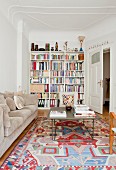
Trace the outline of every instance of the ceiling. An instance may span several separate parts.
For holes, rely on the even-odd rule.
[[[116,0],[0,0],[2,5],[1,4],[1,9],[7,16],[11,21],[11,22],[15,22],[19,20],[19,19],[23,19],[24,21],[28,26],[30,28],[34,30],[48,30],[53,31],[51,30],[62,31],[81,31],[91,27],[99,22],[112,15],[116,15]]]

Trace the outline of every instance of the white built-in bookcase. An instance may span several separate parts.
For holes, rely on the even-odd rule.
[[[34,94],[34,93],[38,94],[38,107],[43,108],[57,107],[58,103],[59,95],[60,92],[68,92],[70,95],[70,91],[72,94],[72,92],[77,93],[77,104],[84,104],[84,60],[79,60],[79,54],[83,54],[83,52],[77,52],[57,51],[31,51],[30,64],[30,93]]]

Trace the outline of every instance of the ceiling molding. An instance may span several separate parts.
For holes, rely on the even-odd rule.
[[[68,15],[66,14],[73,15],[81,15],[79,14],[83,15],[87,15],[85,14],[92,15],[97,15],[95,14],[99,15],[110,14],[108,15],[116,14],[116,10],[115,12],[111,11],[113,12],[107,12],[109,11],[105,12],[101,11],[102,12],[98,11],[100,12],[73,12],[75,13],[70,12],[66,13],[68,12],[62,12],[64,13],[60,12],[44,12],[34,11],[30,12],[32,11],[27,12],[22,10],[18,10],[17,8],[24,8],[25,11],[25,7],[26,8],[30,9],[29,8],[33,9],[37,8],[35,9],[90,9],[88,10],[93,9],[103,9],[101,10],[106,9],[104,10],[116,9],[116,6],[112,6],[108,7],[109,6],[101,7],[51,7],[35,6],[27,6],[15,5],[11,5],[10,7],[9,5],[8,12],[8,16],[10,16],[10,12],[13,10],[17,13],[22,13],[20,12],[25,13],[37,13],[43,15]]]
[[[31,27],[32,26],[31,24],[33,21],[33,30],[35,25],[35,29],[46,29],[48,28],[54,30],[52,29],[57,29],[62,30],[60,29],[67,30],[73,30],[77,31],[84,30],[87,28],[92,26],[101,21],[107,17],[111,15],[116,15],[116,8],[115,3],[109,3],[112,5],[108,6],[107,6],[105,2],[103,3],[101,2],[97,3],[97,6],[89,6],[88,7],[88,3],[85,0],[86,4],[82,3],[83,6],[82,6],[78,6],[77,3],[72,5],[76,5],[74,6],[49,6],[49,2],[43,3],[43,2],[41,3],[47,5],[45,6],[39,6],[39,2],[36,2],[37,6],[33,5],[23,5],[26,4],[22,1],[21,3],[22,5],[11,5],[12,1],[7,7],[8,11],[8,19],[13,23],[15,23],[19,21],[19,19],[21,19],[28,23]],[[34,1],[30,0],[28,4]],[[20,4],[20,1],[18,1],[17,4]],[[56,3],[59,5],[61,5],[62,4]],[[71,4],[70,2],[69,4],[65,4],[67,5]],[[55,16],[56,18],[58,20],[55,20]],[[81,3],[78,4],[81,5]],[[94,5],[94,3],[91,4]],[[83,5],[87,5],[87,6],[85,6]],[[65,24],[64,22],[65,20]]]

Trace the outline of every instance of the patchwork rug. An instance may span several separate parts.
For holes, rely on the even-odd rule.
[[[46,118],[38,118],[28,132],[23,138],[17,145],[9,156],[5,161],[1,167],[0,170],[103,170],[112,170],[116,169],[116,147],[113,148],[113,153],[111,156],[109,153],[109,125],[102,120],[101,119],[95,120],[95,135],[93,140],[91,139],[92,127],[92,122],[86,120],[83,125],[83,121],[69,121],[57,122],[56,135],[55,141],[52,140],[52,130],[51,121]]]

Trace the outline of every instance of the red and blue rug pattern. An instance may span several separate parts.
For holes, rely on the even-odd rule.
[[[102,120],[101,119],[95,120],[95,135],[93,140],[91,139],[92,127],[92,122],[86,120],[84,123],[80,121],[71,121],[57,122],[57,125],[55,141],[52,140],[52,130],[51,121],[46,118],[38,118],[35,122],[31,128],[27,133],[17,145],[9,156],[5,161],[1,167],[0,170],[116,170],[116,147],[113,148],[113,153],[111,156],[109,153],[109,125]]]

